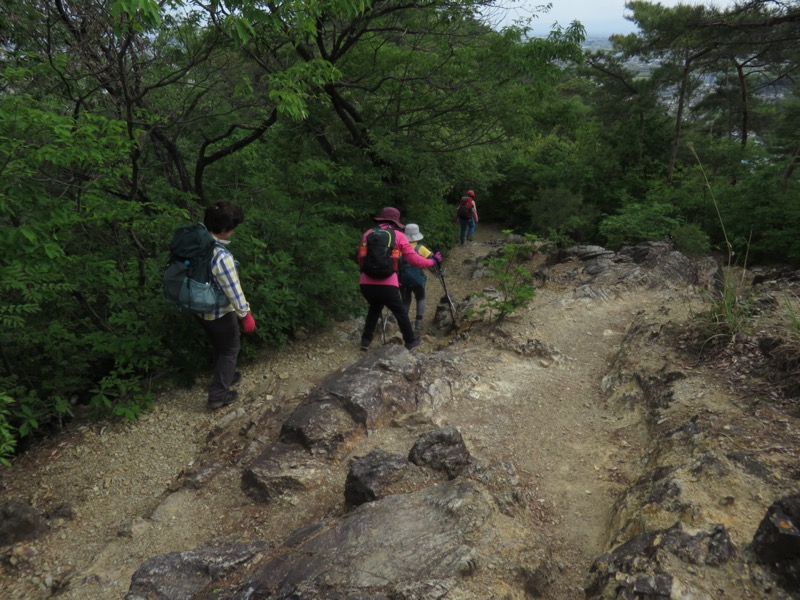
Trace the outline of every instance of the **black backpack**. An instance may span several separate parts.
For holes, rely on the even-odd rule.
[[[473,216],[472,212],[472,208],[468,201],[462,201],[459,205],[457,209],[457,214],[458,218],[463,219],[471,219]]]
[[[223,292],[212,285],[210,270],[216,240],[201,223],[181,227],[176,230],[170,245],[170,256],[168,265],[163,274],[163,286],[166,302],[181,309],[195,313],[211,312],[217,307],[226,305],[230,302]]]
[[[399,266],[400,253],[397,247],[395,233],[392,228],[375,227],[364,236],[358,254],[358,260],[361,272],[372,278],[379,279],[384,279],[389,277],[398,270]]]

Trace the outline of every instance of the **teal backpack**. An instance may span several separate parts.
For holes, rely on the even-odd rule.
[[[410,288],[417,287],[424,287],[427,279],[423,269],[415,266],[406,261],[405,258],[401,257],[400,265],[398,274],[399,280],[401,286]],[[415,246],[415,252],[418,250]]]
[[[166,302],[182,310],[194,313],[204,313],[213,311],[217,307],[226,305],[230,302],[223,292],[211,284],[211,262],[216,241],[203,224],[199,223],[180,227],[176,231],[170,245],[170,258],[163,276],[163,288]]]

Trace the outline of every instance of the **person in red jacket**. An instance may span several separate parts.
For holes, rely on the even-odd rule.
[[[402,334],[406,349],[410,351],[417,347],[422,341],[421,337],[415,335],[400,293],[398,274],[394,271],[389,277],[382,279],[375,279],[362,272],[359,281],[361,291],[369,306],[360,346],[361,351],[367,351],[370,345],[384,306],[392,312]],[[373,218],[381,229],[392,229],[394,233],[395,245],[404,258],[411,264],[423,268],[429,268],[441,263],[442,257],[440,252],[433,253],[430,258],[424,258],[416,252],[402,231],[405,227],[400,220],[400,211],[392,207],[385,207],[378,216]],[[372,230],[371,228],[362,235],[362,244]]]
[[[457,209],[457,219],[460,225],[460,242],[463,246],[466,240],[472,241],[475,228],[478,221],[478,217],[477,208],[474,199],[474,190],[468,190],[464,196],[460,200]]]

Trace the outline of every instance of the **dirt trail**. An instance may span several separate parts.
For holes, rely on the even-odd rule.
[[[584,598],[582,584],[593,559],[603,550],[614,498],[631,476],[631,464],[640,451],[641,433],[638,423],[625,416],[613,415],[600,392],[602,381],[632,319],[639,310],[655,309],[665,301],[659,294],[644,291],[607,300],[573,299],[572,288],[549,284],[540,289],[528,309],[500,324],[494,335],[471,336],[467,343],[478,380],[470,397],[444,407],[443,421],[458,427],[477,455],[496,455],[515,464],[519,472],[528,477],[536,501],[543,510],[556,564],[561,571],[555,588],[549,592],[551,598]],[[469,275],[474,259],[487,253],[486,243],[498,239],[498,231],[479,227],[474,244],[455,248],[450,259],[456,266],[447,270],[451,295],[461,299],[476,287]],[[541,343],[545,352],[526,357],[507,348],[528,344],[532,339]]]
[[[39,539],[3,550],[0,584],[6,598],[47,598],[56,590],[64,598],[121,598],[129,586],[131,573],[148,557],[171,551],[193,549],[212,540],[232,540],[262,533],[276,544],[303,517],[290,507],[256,507],[241,491],[233,471],[206,488],[167,495],[171,481],[196,461],[210,428],[243,410],[274,405],[311,387],[323,375],[358,360],[359,321],[351,321],[301,341],[245,367],[241,408],[209,414],[204,409],[203,385],[163,395],[152,412],[136,423],[72,423],[65,433],[17,459],[13,469],[0,472],[1,501],[18,498],[49,514],[62,503],[71,506],[72,516],[53,518],[51,531]],[[463,355],[474,383],[470,394],[442,408],[436,422],[459,427],[471,452],[481,460],[500,459],[513,462],[530,494],[531,517],[553,542],[553,559],[561,573],[547,597],[562,600],[583,597],[582,585],[592,559],[602,550],[614,496],[631,475],[630,466],[639,451],[639,428],[624,415],[612,415],[599,388],[612,357],[637,310],[657,308],[665,299],[656,293],[640,292],[612,300],[574,300],[571,287],[550,283],[539,289],[530,307],[487,333],[475,328],[449,347]],[[476,231],[476,242],[454,248],[446,258],[446,283],[456,303],[487,285],[485,280],[471,278],[475,259],[495,250],[501,232],[481,224]],[[436,278],[428,278],[429,311],[425,321],[430,326],[441,289]],[[530,355],[513,349],[536,339],[546,351]],[[422,355],[444,344],[430,337],[418,352]]]

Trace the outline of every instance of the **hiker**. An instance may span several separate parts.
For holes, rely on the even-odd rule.
[[[401,259],[399,277],[401,294],[406,311],[410,319],[410,311],[412,296],[416,301],[416,308],[414,328],[420,331],[424,326],[424,314],[426,306],[425,292],[426,276],[423,269],[413,265],[404,259]],[[410,223],[405,226],[405,236],[414,249],[416,253],[425,258],[431,257],[432,252],[418,242],[424,238],[417,224]]]
[[[400,229],[405,227],[400,221],[400,211],[392,207],[385,207],[373,220],[377,222],[378,226],[365,232],[362,238],[359,253],[359,261],[361,272],[359,283],[362,294],[369,305],[366,321],[359,346],[362,351],[367,351],[370,345],[384,306],[388,308],[394,316],[401,332],[406,349],[410,351],[422,343],[422,338],[415,335],[400,293],[398,276],[399,260],[400,255],[412,265],[423,268],[428,268],[440,264],[442,260],[441,253],[436,252],[426,259],[416,252]],[[381,263],[381,258],[373,259],[373,247],[375,255],[380,250],[387,250],[385,241],[382,246],[374,246],[369,242],[380,237],[386,238],[393,263],[387,266],[388,276],[382,272],[378,273],[380,277],[368,275],[377,273],[377,267],[384,268],[380,264],[374,267],[372,263]]]
[[[474,190],[468,190],[464,196],[460,200],[457,209],[457,219],[460,225],[460,242],[463,246],[466,240],[472,241],[475,228],[478,221],[478,214],[476,205],[474,199]]]
[[[241,319],[243,332],[248,335],[255,330],[256,324],[242,289],[233,255],[226,247],[229,243],[234,230],[244,219],[244,213],[240,207],[226,201],[212,204],[206,210],[204,216],[204,224],[216,241],[211,262],[211,280],[213,285],[223,292],[230,302],[224,306],[219,306],[210,312],[198,314],[198,318],[211,343],[213,355],[213,375],[208,391],[208,408],[212,410],[220,408],[236,401],[238,393],[231,389],[241,381],[241,374],[236,371],[237,358],[240,348],[240,334],[237,319]]]

